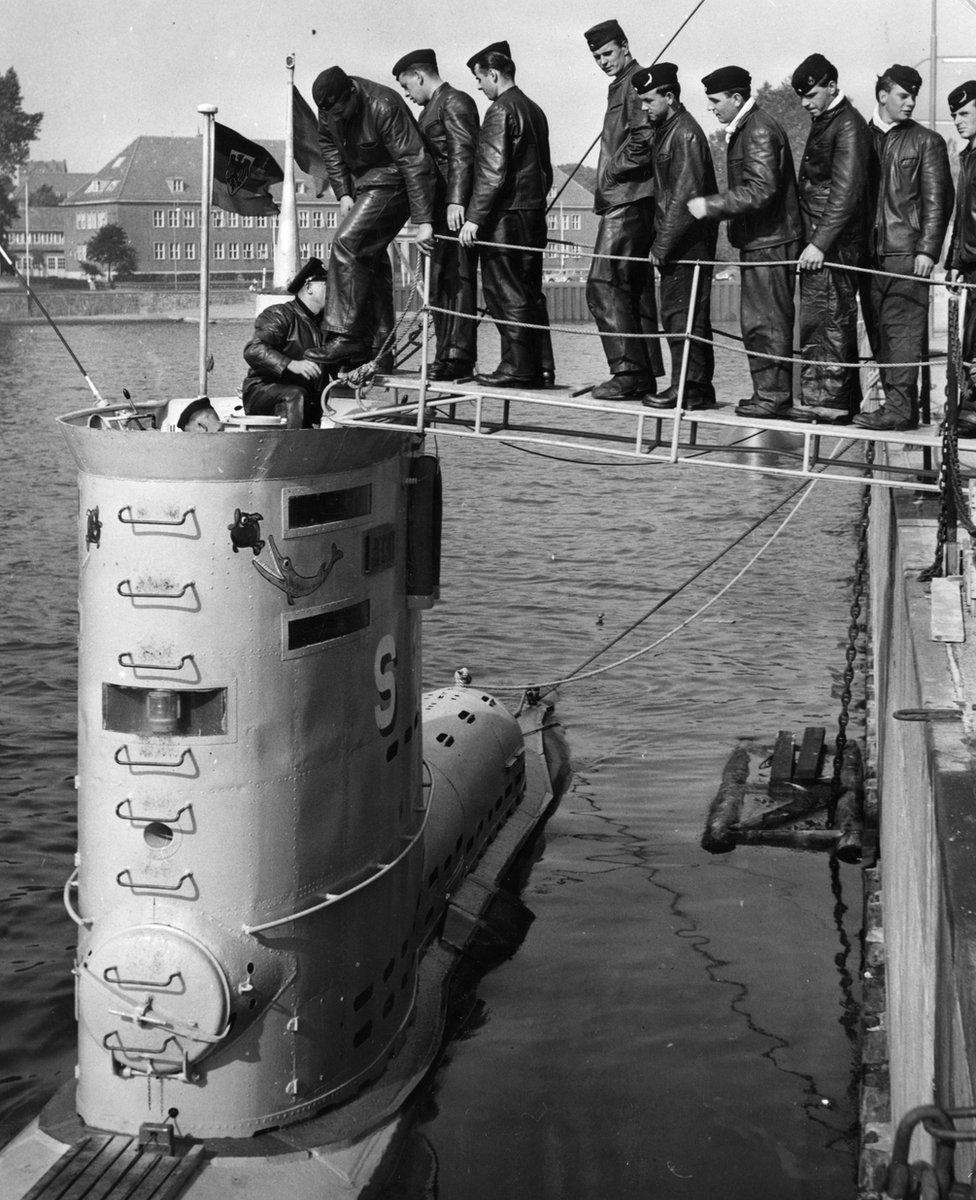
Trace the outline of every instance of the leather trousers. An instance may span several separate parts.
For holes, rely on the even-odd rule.
[[[837,362],[837,366],[815,366],[804,363],[801,368],[801,403],[807,405],[839,409],[853,416],[859,409],[862,396],[858,365],[858,273],[826,267],[819,271],[800,272],[800,336],[801,356],[806,360]],[[864,255],[860,245],[836,245],[829,255],[831,261],[850,266],[863,266]]]
[[[637,261],[622,261],[592,258],[586,289],[587,303],[599,331],[610,370],[614,374],[633,372],[654,376],[665,374],[660,344],[657,340],[613,336],[621,334],[659,333],[653,269],[647,259],[654,237],[654,198],[648,197],[611,209],[601,216],[594,249],[595,254],[634,256]]]
[[[542,255],[532,250],[495,249],[490,246],[480,246],[482,281],[485,302],[491,316],[497,321],[513,321],[547,326],[545,330],[525,329],[498,323],[501,345],[501,359],[497,371],[524,380],[536,381],[552,362],[552,349],[547,306],[542,286]],[[479,229],[478,239],[483,242],[496,242],[519,246],[544,248],[547,242],[547,228],[544,211],[540,210],[511,210],[502,214],[494,223]]]
[[[302,428],[318,427],[322,416],[321,393],[328,380],[324,375],[322,380],[306,387],[298,383],[270,382],[259,380],[246,381],[242,391],[243,406],[246,413],[252,415],[285,415],[289,406],[295,405],[302,414]]]
[[[477,323],[475,319],[477,307],[477,250],[463,248],[450,233],[444,221],[435,226],[435,234],[453,239],[436,238],[431,260],[430,300],[432,305],[459,315],[432,314],[436,340],[436,363],[462,363],[473,367],[477,359]]]
[[[963,367],[962,376],[959,381],[959,408],[966,413],[967,420],[972,421],[976,420],[976,365],[972,365],[976,359],[976,290],[967,292],[964,315],[962,337],[962,356],[965,364],[971,364]],[[960,281],[969,284],[976,284],[976,266],[960,268]]]
[[[696,337],[707,339],[708,343],[693,341],[689,342],[686,394],[689,398],[713,397],[714,354],[710,316],[711,286],[713,269],[711,265],[702,265],[700,269],[698,287],[692,321],[692,332]],[[660,317],[662,327],[667,334],[685,335],[687,325],[695,266],[677,263],[666,263],[658,268],[660,279]],[[677,391],[684,351],[684,336],[668,339],[671,362],[671,386]],[[713,260],[715,252],[705,250],[703,256]],[[696,257],[692,252],[680,256],[689,259]]]
[[[327,294],[322,326],[329,331],[359,337],[374,345],[374,336],[380,329],[391,330],[394,324],[392,272],[388,248],[409,217],[409,202],[404,188],[374,188],[360,192],[333,240],[328,267]]]
[[[899,277],[871,276],[870,299],[872,322],[875,333],[873,347],[878,362],[919,362],[927,355],[928,319],[930,288],[926,280],[914,277],[914,254],[877,256],[872,264],[878,270],[893,273]],[[919,407],[919,367],[880,367],[880,375],[885,396],[884,411],[904,419],[917,420]]]
[[[784,357],[793,356],[795,269],[793,265],[766,267],[745,267],[741,271],[741,297],[740,318],[742,337],[747,351]],[[748,361],[753,384],[753,398],[782,403],[792,399],[792,363],[750,356]],[[799,257],[800,243],[795,241],[778,246],[740,251],[740,263],[773,263],[794,261]]]

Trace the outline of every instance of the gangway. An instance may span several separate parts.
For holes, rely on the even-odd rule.
[[[924,424],[910,432],[874,431],[852,426],[813,425],[784,420],[736,416],[732,404],[693,410],[657,410],[630,403],[596,401],[584,394],[590,389],[555,388],[542,390],[492,388],[471,383],[434,384],[418,373],[379,374],[352,395],[338,383],[326,390],[327,414],[335,424],[387,430],[397,425],[416,432],[573,451],[648,463],[704,466],[793,477],[826,479],[937,494],[938,465],[931,462],[943,441],[937,424]],[[868,459],[869,445],[885,451]]]

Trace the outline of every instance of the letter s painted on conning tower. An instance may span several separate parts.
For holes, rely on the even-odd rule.
[[[374,714],[377,726],[381,734],[386,735],[392,730],[396,719],[396,703],[397,699],[395,669],[397,658],[396,644],[393,635],[386,635],[378,642],[374,663],[374,677],[376,688],[380,698],[380,703],[374,706]]]

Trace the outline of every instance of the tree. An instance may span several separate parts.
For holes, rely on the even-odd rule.
[[[45,183],[40,185],[36,188],[31,189],[29,193],[29,201],[31,207],[36,207],[59,206],[63,197],[53,189],[50,185]]]
[[[12,177],[15,168],[23,164],[27,159],[29,143],[37,137],[43,113],[24,113],[19,81],[14,68],[10,68],[0,76],[0,242],[5,242],[7,230],[10,224],[18,216],[18,209],[12,199],[13,184]]]
[[[112,285],[114,275],[130,274],[135,269],[137,262],[136,251],[129,241],[125,230],[117,224],[106,224],[98,230],[87,244],[87,259],[106,267],[108,285]]]

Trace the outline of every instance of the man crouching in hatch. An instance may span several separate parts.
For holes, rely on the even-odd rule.
[[[311,257],[286,288],[294,297],[291,301],[267,307],[256,317],[254,335],[244,348],[243,356],[250,368],[242,389],[244,411],[251,415],[275,415],[285,417],[287,429],[317,427],[322,415],[321,394],[327,375],[321,363],[304,358],[305,352],[320,349],[323,342],[322,313],[325,305],[327,271],[319,258]]]

